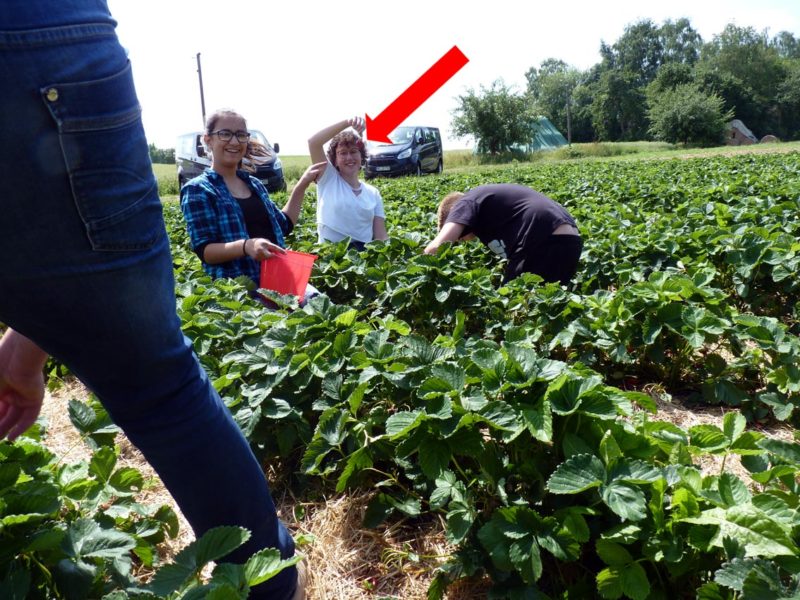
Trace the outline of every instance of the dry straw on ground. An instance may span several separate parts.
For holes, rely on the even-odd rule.
[[[444,539],[441,525],[435,521],[427,523],[398,523],[376,530],[365,529],[361,524],[369,497],[365,494],[345,495],[310,503],[296,499],[276,488],[273,492],[280,515],[296,535],[311,540],[298,549],[307,557],[309,575],[308,600],[354,600],[393,597],[402,600],[423,600],[436,568],[453,550]],[[46,397],[42,413],[46,420],[46,444],[62,461],[71,462],[90,458],[90,452],[69,420],[68,403],[71,398],[86,401],[89,393],[78,383],[68,383],[55,393]],[[169,540],[159,549],[162,560],[168,561],[182,548],[194,540],[190,527],[150,466],[121,433],[116,439],[120,449],[119,466],[130,466],[138,469],[149,483],[137,499],[144,503],[154,505],[170,505],[180,518],[180,532],[176,540]],[[447,600],[475,600],[486,597],[486,582],[464,581],[448,590]]]

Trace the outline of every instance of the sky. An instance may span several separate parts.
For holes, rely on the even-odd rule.
[[[453,138],[450,125],[459,95],[501,79],[520,93],[525,89],[525,72],[548,58],[557,58],[582,70],[598,62],[601,40],[613,45],[628,25],[645,18],[656,24],[685,17],[707,42],[729,23],[775,34],[785,29],[800,38],[800,2],[796,0],[673,0],[657,3],[640,0],[611,1],[552,0],[538,4],[529,0],[405,0],[401,2],[366,1],[250,0],[107,0],[118,25],[117,34],[130,55],[147,139],[160,148],[173,148],[178,135],[203,128],[196,54],[200,53],[206,115],[219,108],[231,108],[244,115],[250,128],[261,130],[283,155],[308,155],[306,139],[328,125],[357,115],[375,118],[452,47],[457,46],[470,61],[405,120],[403,124],[436,126],[441,129],[445,149],[470,148],[471,138]]]

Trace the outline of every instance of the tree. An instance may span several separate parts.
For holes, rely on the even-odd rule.
[[[724,112],[724,100],[715,94],[706,93],[694,84],[679,84],[652,97],[649,104],[648,117],[650,121],[650,133],[657,139],[673,143],[681,142],[685,144],[718,145],[723,139],[726,129],[726,125],[733,115],[731,111]]]
[[[610,141],[643,139],[647,133],[647,124],[645,112],[645,97],[643,89],[638,85],[639,77],[631,72],[611,70],[602,74],[598,82],[592,86],[594,97],[591,107],[592,123],[598,139]]]
[[[791,32],[785,31],[780,31],[773,39],[772,43],[779,55],[784,58],[795,59],[800,59],[800,39],[795,38]]]
[[[616,70],[625,71],[636,76],[638,85],[645,85],[654,79],[659,66],[663,63],[664,51],[660,30],[651,20],[646,19],[627,26],[623,34],[612,47],[614,58],[613,64]]]
[[[175,164],[175,148],[162,149],[158,148],[152,142],[148,146],[151,162],[165,164]]]
[[[704,45],[698,65],[698,73],[706,83],[726,101],[727,106],[733,109],[736,117],[743,120],[758,136],[781,131],[780,116],[774,103],[780,86],[786,78],[786,65],[765,33],[759,33],[751,27],[740,27],[730,24],[709,43]]]
[[[696,62],[701,49],[702,39],[685,18],[674,21],[667,20],[659,27],[647,18],[627,26],[618,40],[610,46],[602,41],[600,49],[601,63],[597,65],[600,75],[595,82],[587,83],[594,96],[591,107],[592,122],[597,138],[611,141],[642,139],[647,136],[648,124],[645,113],[644,99],[646,87],[655,80],[660,70],[667,64],[678,64],[690,66]],[[587,82],[592,80],[586,76]]]
[[[590,142],[596,140],[596,134],[592,122],[592,114],[591,110],[594,99],[594,93],[590,84],[583,83],[575,88],[572,97],[572,113],[571,117],[572,142]]]
[[[674,22],[670,20],[664,22],[659,31],[663,49],[663,61],[665,65],[673,63],[692,65],[696,63],[700,55],[703,43],[702,38],[698,32],[692,28],[688,19],[682,18]]]
[[[453,117],[451,124],[454,134],[459,137],[471,136],[475,138],[479,152],[497,153],[511,150],[514,145],[529,143],[533,118],[530,99],[523,95],[517,94],[500,79],[492,83],[488,89],[481,85],[479,94],[471,88],[463,95],[457,97],[458,107],[452,111]]]
[[[550,119],[559,130],[566,131],[568,141],[572,143],[573,95],[581,80],[581,73],[576,69],[559,60],[553,59],[544,60],[539,69],[531,68],[525,73],[528,81],[528,92],[534,100],[536,111]]]
[[[656,78],[647,87],[647,94],[648,98],[655,96],[663,92],[673,89],[677,86],[683,84],[692,83],[694,79],[694,75],[691,66],[687,64],[678,62],[671,62],[663,65],[658,71]]]
[[[789,73],[786,78],[779,87],[777,98],[778,106],[781,116],[781,120],[784,127],[782,133],[785,138],[792,139],[796,139],[800,138],[800,60],[793,60],[789,67]]]

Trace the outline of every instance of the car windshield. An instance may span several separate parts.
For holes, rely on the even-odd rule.
[[[388,138],[389,137],[393,144],[402,144],[410,141],[413,139],[415,128],[411,127],[399,127],[389,134]]]
[[[251,139],[253,139],[270,148],[270,145],[264,134],[257,130],[250,130],[251,135]]]
[[[415,132],[415,127],[405,127],[400,127],[391,132],[388,137],[391,141],[391,144],[404,144],[412,140]],[[367,141],[367,149],[379,146],[384,146],[389,145],[385,142],[381,142]]]

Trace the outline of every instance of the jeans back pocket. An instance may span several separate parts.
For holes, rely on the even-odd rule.
[[[84,223],[92,248],[96,250],[125,251],[144,250],[152,247],[164,232],[162,208],[140,117],[141,112],[135,92],[130,63],[122,71],[106,78],[84,82],[54,83],[40,88],[42,98],[57,124],[62,151],[77,210]]]

